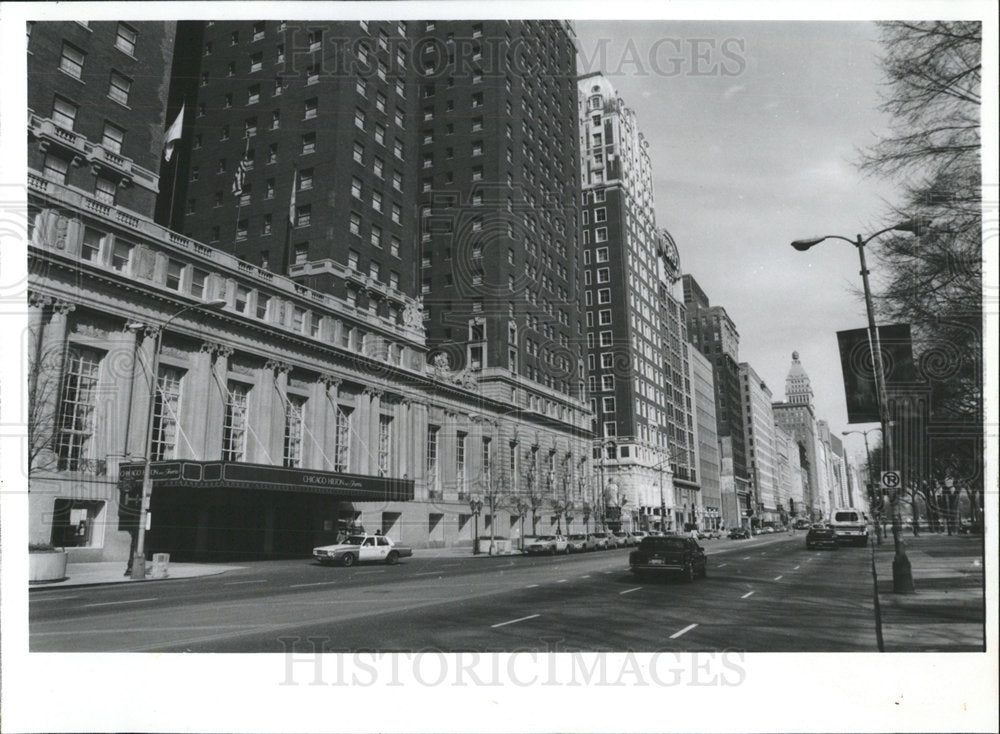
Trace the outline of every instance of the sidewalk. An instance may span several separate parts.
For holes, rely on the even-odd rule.
[[[67,578],[61,581],[33,583],[29,584],[29,590],[58,587],[72,587],[127,583],[131,583],[132,579],[124,575],[126,563],[121,561],[118,562],[103,562],[71,563],[67,565]],[[169,563],[167,576],[163,579],[155,579],[151,577],[152,563],[147,563],[146,581],[156,581],[217,575],[243,567],[236,565],[217,565],[190,563]]]
[[[892,567],[894,548],[891,533],[875,551],[879,596],[882,614],[884,647],[886,652],[981,652],[985,650],[984,550],[983,536],[951,536],[927,533],[917,536],[904,532],[902,539],[911,565],[915,594],[893,594]]]

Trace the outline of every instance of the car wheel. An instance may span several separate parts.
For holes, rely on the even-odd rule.
[[[387,556],[385,560],[387,565],[396,565],[399,560],[399,554],[395,551],[391,551]]]
[[[349,567],[354,565],[356,559],[353,554],[348,553],[342,558],[341,562],[344,567]]]

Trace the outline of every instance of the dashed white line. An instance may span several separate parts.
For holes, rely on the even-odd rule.
[[[743,560],[750,560],[750,556],[746,556],[748,557],[743,557],[742,561]]]
[[[721,568],[729,564],[725,563],[722,563],[717,566],[719,568]]]
[[[69,600],[79,598],[79,595],[75,595],[71,596],[47,597],[37,598],[33,596],[29,597],[30,602],[35,602],[58,601]]]
[[[224,586],[233,585],[237,585],[255,583],[263,583],[267,581],[267,579],[258,579],[256,580],[248,580],[231,582],[223,584]]]
[[[792,569],[795,570],[799,570],[800,568],[800,566],[796,566]]]
[[[637,591],[641,589],[643,587],[636,587],[623,591],[619,592],[620,595],[622,595]]]
[[[777,581],[783,578],[783,575],[779,575],[772,580]]]
[[[591,578],[591,575],[588,574],[586,575],[581,576],[581,578]]]
[[[698,623],[693,623],[671,635],[669,639],[676,639],[698,626]]]
[[[533,584],[526,586],[526,588],[536,588],[540,585],[536,584]]]
[[[97,607],[124,604],[128,604],[144,602],[157,600],[159,598],[141,598],[143,599],[126,600],[111,602],[95,603],[82,605],[84,607]]]
[[[496,628],[520,622],[539,617],[539,614],[534,614],[528,616],[492,625],[491,624],[491,628]]]
[[[753,591],[751,591],[741,596],[741,599],[745,599],[754,594],[755,592]]]
[[[567,581],[567,579],[560,579],[555,583],[566,583]]]
[[[331,581],[327,581],[323,582],[319,582],[300,584],[292,585],[288,588],[299,588],[316,586],[327,585],[335,584],[337,582]]]
[[[414,576],[440,575],[440,571],[434,571],[430,572],[424,572],[412,574]]]

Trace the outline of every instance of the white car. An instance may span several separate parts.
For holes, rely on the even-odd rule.
[[[326,565],[340,564],[344,566],[351,566],[358,562],[374,561],[394,565],[402,558],[412,556],[412,548],[394,542],[386,536],[366,534],[355,534],[347,537],[341,543],[313,548],[312,556],[321,564]]]
[[[570,553],[568,540],[562,536],[557,535],[536,536],[526,543],[524,550],[527,554],[543,554]]]

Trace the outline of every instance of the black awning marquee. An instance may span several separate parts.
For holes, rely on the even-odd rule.
[[[314,494],[332,495],[343,501],[408,501],[414,498],[414,480],[279,467],[247,463],[180,461],[153,462],[150,467],[154,488],[167,488],[171,486],[260,490]],[[144,468],[143,463],[128,463],[120,465],[119,480],[124,484],[141,484]]]

